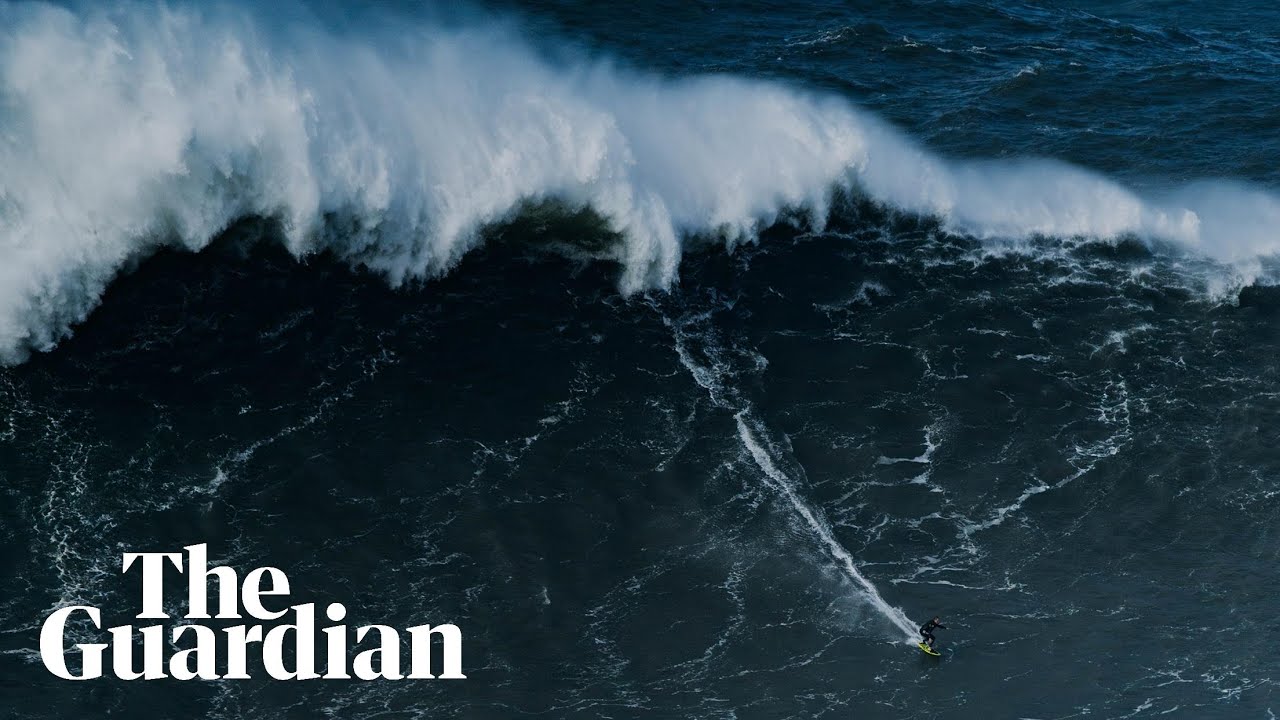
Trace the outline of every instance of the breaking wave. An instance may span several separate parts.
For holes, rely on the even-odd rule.
[[[529,204],[550,201],[593,210],[622,240],[602,254],[620,263],[622,293],[669,285],[677,276],[683,244],[692,234],[740,243],[797,208],[820,228],[835,189],[844,188],[896,210],[937,217],[948,231],[1004,240],[1043,236],[1142,239],[1176,243],[1231,268],[1248,282],[1258,276],[1260,259],[1276,251],[1280,200],[1269,191],[1218,181],[1147,196],[1083,169],[1045,160],[958,162],[938,157],[844,99],[779,84],[725,76],[667,79],[621,68],[601,59],[544,53],[508,22],[449,23],[418,19],[342,34],[302,11],[281,22],[244,8],[130,4],[69,9],[42,3],[0,4],[0,360],[11,364],[52,346],[91,311],[114,276],[163,245],[198,251],[236,220],[250,215],[274,218],[290,251],[299,256],[326,250],[383,275],[392,283],[444,273],[480,241],[484,227],[509,219]]]

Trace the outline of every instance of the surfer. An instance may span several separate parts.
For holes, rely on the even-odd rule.
[[[933,648],[935,641],[935,637],[932,632],[936,628],[946,629],[946,626],[941,624],[937,615],[920,628],[920,632],[923,637],[930,648]]]

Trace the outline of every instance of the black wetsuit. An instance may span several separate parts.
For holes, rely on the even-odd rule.
[[[932,630],[936,628],[946,629],[946,626],[939,623],[935,620],[931,620],[920,628],[920,633],[924,638],[926,643],[932,646],[935,640]]]

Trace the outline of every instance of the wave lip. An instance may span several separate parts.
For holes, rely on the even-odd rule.
[[[1204,183],[1153,201],[1093,173],[1050,161],[956,163],[931,154],[849,102],[776,84],[722,76],[669,80],[629,71],[595,60],[552,59],[525,42],[509,24],[451,27],[423,19],[361,34],[335,34],[313,20],[277,24],[251,10],[125,3],[74,11],[39,3],[0,4],[0,313],[0,360],[10,364],[54,345],[89,313],[121,269],[164,245],[199,250],[237,219],[255,214],[278,219],[289,250],[300,257],[323,249],[382,274],[393,284],[446,272],[480,242],[480,229],[508,218],[528,203],[552,200],[595,210],[624,239],[609,255],[621,265],[621,292],[668,286],[677,277],[684,240],[695,233],[741,243],[796,208],[822,228],[833,188],[863,193],[894,209],[938,217],[952,231],[999,239],[1047,235],[1111,239],[1122,235],[1170,241],[1240,269],[1246,282],[1259,275],[1258,258],[1275,253],[1280,200],[1267,191],[1223,183]]]

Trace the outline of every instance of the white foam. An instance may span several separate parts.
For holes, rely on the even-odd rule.
[[[477,229],[507,217],[525,201],[552,198],[595,208],[626,238],[613,255],[623,266],[619,289],[627,293],[673,283],[688,233],[719,235],[727,243],[748,240],[787,207],[808,207],[820,226],[833,186],[857,187],[877,200],[910,212],[937,215],[951,230],[1002,239],[1047,235],[1110,238],[1127,234],[1173,241],[1236,267],[1245,282],[1261,272],[1258,258],[1277,251],[1280,199],[1270,191],[1214,182],[1148,199],[1099,175],[1051,161],[953,162],[938,158],[845,100],[772,83],[721,76],[671,80],[623,70],[597,60],[551,60],[493,19],[461,28],[412,19],[335,33],[301,12],[280,23],[255,15],[269,10],[138,4],[90,5],[77,12],[41,3],[0,3],[0,361],[19,362],[30,349],[49,349],[96,305],[104,289],[127,264],[164,244],[198,250],[239,217],[256,214],[280,219],[289,249],[300,256],[326,248],[385,275],[391,283],[446,272],[478,241]]]
[[[932,463],[932,455],[941,446],[934,441],[939,429],[937,422],[924,428],[924,449],[920,455],[911,458],[880,456],[877,460],[877,465],[886,465],[902,463],[911,463],[928,465]]]

